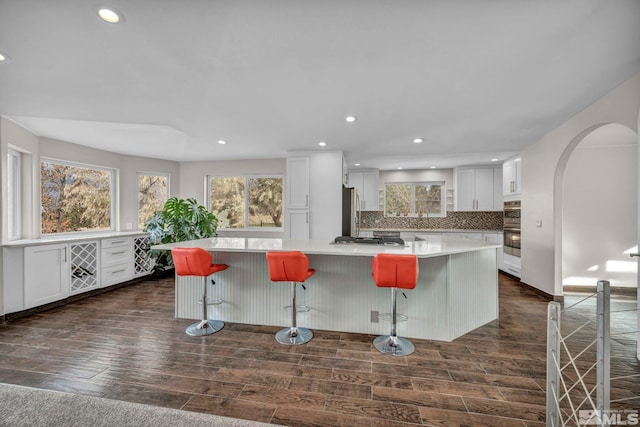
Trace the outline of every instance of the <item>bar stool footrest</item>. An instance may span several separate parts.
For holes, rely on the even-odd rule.
[[[224,323],[222,321],[214,320],[202,320],[191,325],[186,329],[186,333],[191,336],[204,336],[212,334],[217,332],[224,327]]]
[[[311,309],[311,307],[304,305],[297,305],[296,308],[296,312],[298,313],[309,312]],[[288,312],[291,312],[292,308],[291,304],[286,306],[284,306],[284,310]]]
[[[396,356],[406,356],[412,354],[416,350],[414,346],[408,339],[396,336],[379,336],[374,339],[373,344],[377,350],[385,354]]]
[[[304,328],[295,328],[289,327],[283,329],[276,333],[275,338],[278,343],[286,345],[297,345],[304,344],[308,342],[312,339],[313,335],[312,331],[308,329]]]

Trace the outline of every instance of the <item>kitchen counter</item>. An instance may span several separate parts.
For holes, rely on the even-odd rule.
[[[501,233],[504,231],[501,229],[496,230],[486,229],[421,229],[391,229],[387,228],[383,229],[375,228],[362,228],[360,232],[381,232],[422,233]]]
[[[214,275],[216,283],[208,292],[209,296],[224,299],[224,304],[210,306],[211,318],[232,322],[262,325],[287,326],[291,316],[282,308],[290,303],[290,286],[270,281],[265,255],[267,251],[299,250],[309,255],[310,267],[317,271],[305,284],[306,290],[298,293],[299,303],[311,307],[309,312],[298,314],[299,326],[315,329],[372,334],[385,334],[389,332],[389,322],[378,321],[376,314],[389,312],[389,289],[377,288],[371,278],[371,264],[373,256],[378,253],[416,254],[419,260],[419,280],[416,289],[406,292],[408,298],[398,298],[398,312],[408,316],[408,321],[398,323],[398,334],[407,337],[450,341],[498,317],[498,287],[497,252],[501,245],[462,237],[435,235],[425,236],[425,240],[394,246],[363,244],[335,244],[326,241],[306,240],[235,238],[221,237],[154,246],[153,249],[169,250],[176,246],[201,247],[211,252],[214,262],[228,264],[230,268]],[[176,277],[176,318],[198,319],[202,311],[198,301],[201,297],[201,280],[191,277]]]
[[[72,243],[100,239],[104,239],[139,236],[144,235],[148,235],[148,233],[140,230],[135,231],[112,231],[83,233],[73,233],[49,235],[38,239],[25,239],[12,241],[3,245],[3,247],[23,247],[63,243]]]

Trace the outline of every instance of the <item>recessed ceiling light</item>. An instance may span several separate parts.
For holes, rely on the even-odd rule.
[[[322,147],[326,146],[327,144],[327,143],[323,141],[319,141],[321,142],[318,142],[318,145]]]
[[[436,169],[436,167],[437,166],[433,165],[429,167],[432,169]]]
[[[490,162],[496,162],[500,160],[498,158],[494,158],[490,160],[492,161]]]
[[[0,51],[0,62],[4,62],[9,60],[9,56],[5,53]]]
[[[354,163],[354,166],[359,166],[362,164],[358,163]]]
[[[413,143],[418,144],[423,142],[423,139],[421,138],[415,138],[413,141]]]
[[[356,121],[357,120],[355,116],[347,116],[345,119],[347,122],[352,123]]]
[[[120,22],[121,18],[119,14],[115,11],[111,9],[107,8],[99,8],[98,13],[99,17],[104,21],[108,23],[115,24]]]
[[[399,170],[404,169],[402,168],[404,167],[400,166],[396,168]]]
[[[218,140],[217,142],[219,143],[217,144],[224,145],[227,143],[225,140]]]

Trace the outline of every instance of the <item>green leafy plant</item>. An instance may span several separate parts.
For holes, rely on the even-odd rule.
[[[152,245],[169,243],[213,237],[217,235],[218,218],[193,198],[181,199],[173,197],[166,201],[163,210],[157,211],[145,222],[144,231],[149,232]],[[151,250],[150,256],[155,259],[155,264],[151,276],[157,277],[162,275],[166,269],[173,266],[170,251]]]

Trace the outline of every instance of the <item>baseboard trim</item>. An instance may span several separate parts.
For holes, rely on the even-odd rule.
[[[589,293],[595,293],[597,288],[593,286],[571,285],[563,285],[563,292]],[[610,292],[611,294],[627,296],[637,296],[638,288],[624,287],[610,287]]]

